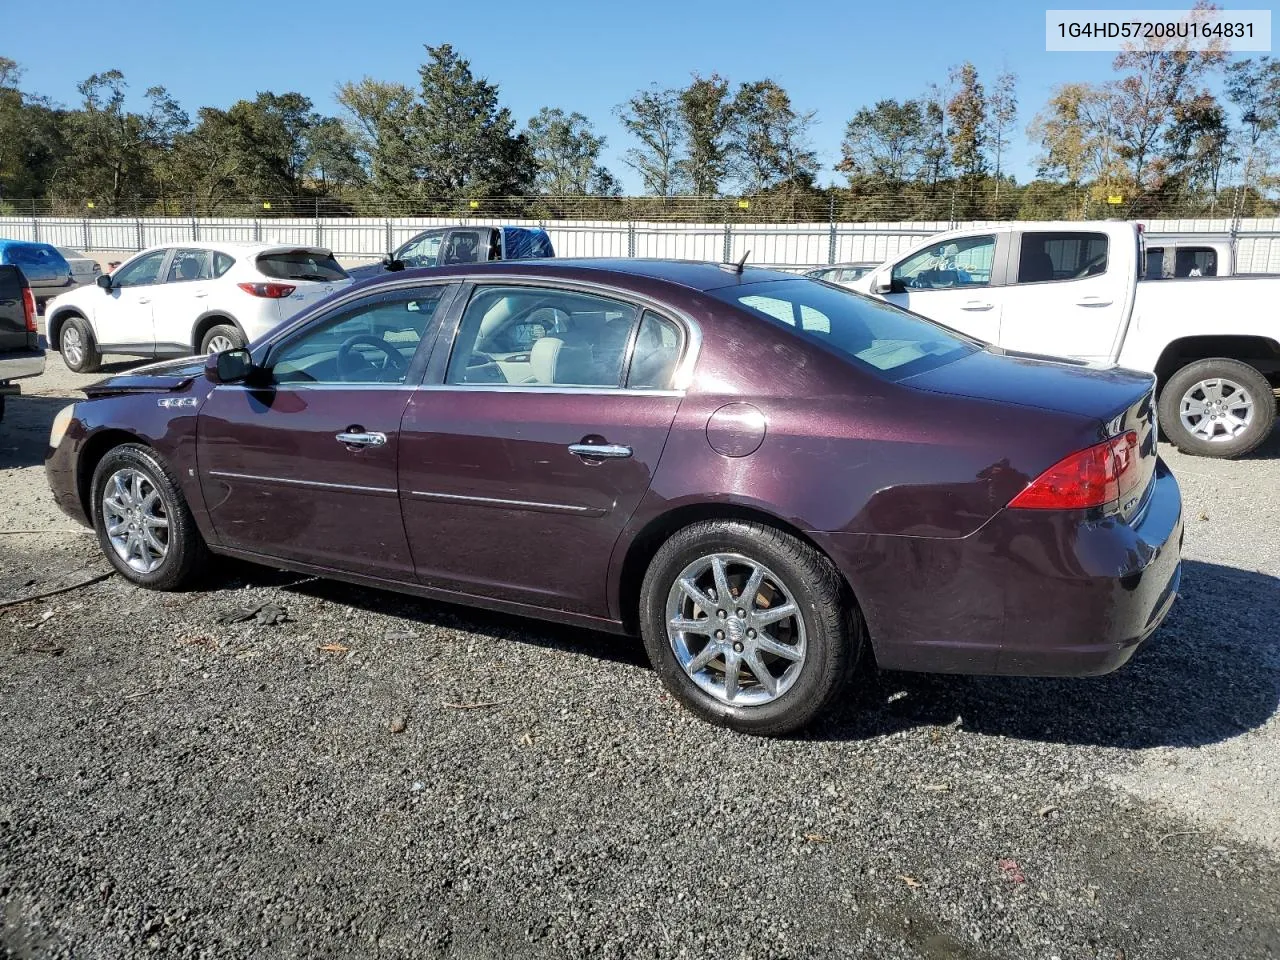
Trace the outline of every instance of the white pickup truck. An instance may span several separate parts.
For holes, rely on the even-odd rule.
[[[875,295],[1009,351],[1071,358],[1153,372],[1158,380],[1161,433],[1184,452],[1211,457],[1237,457],[1254,449],[1268,437],[1277,415],[1275,389],[1280,382],[1280,276],[1189,277],[1144,281],[1146,258],[1141,230],[1133,223],[1103,222],[1014,222],[947,232],[933,237],[882,264],[848,286]]]

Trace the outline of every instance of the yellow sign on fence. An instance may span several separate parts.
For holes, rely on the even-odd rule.
[[[1110,195],[1106,198],[1106,202],[1111,205],[1118,205],[1123,203],[1123,195]]]

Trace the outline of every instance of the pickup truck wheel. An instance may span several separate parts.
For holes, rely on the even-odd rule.
[[[88,324],[82,317],[71,317],[65,321],[60,332],[59,347],[64,364],[73,372],[84,373],[92,373],[100,367],[101,357]]]
[[[1240,361],[1223,358],[1212,358],[1192,363],[1178,370],[1165,385],[1159,401],[1160,427],[1162,432],[1179,450],[1192,455],[1220,458],[1234,458],[1251,452],[1269,436],[1276,418],[1276,400],[1269,382],[1256,368]]]
[[[228,324],[219,324],[209,329],[202,338],[201,352],[206,355],[219,353],[227,350],[239,348],[246,345],[246,339],[235,326]]]

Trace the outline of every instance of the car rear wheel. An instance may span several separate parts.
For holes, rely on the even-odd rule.
[[[64,323],[59,334],[59,348],[64,363],[72,372],[91,373],[97,370],[101,363],[101,356],[88,323],[82,317],[70,317]]]
[[[103,553],[121,575],[135,584],[155,590],[175,590],[192,582],[207,561],[207,548],[171,470],[155,452],[141,445],[129,444],[114,448],[101,460],[95,470],[91,486],[94,525]]]
[[[839,577],[829,560],[801,540],[763,524],[741,521],[706,521],[679,530],[658,551],[646,572],[641,593],[641,631],[651,662],[668,690],[689,710],[705,720],[752,734],[783,735],[807,726],[843,692],[864,640],[860,619],[846,600]]]
[[[235,326],[228,324],[219,324],[209,329],[202,338],[201,352],[205,354],[214,354],[245,346],[246,342],[245,338]]]
[[[1221,458],[1238,457],[1252,451],[1269,436],[1276,418],[1276,398],[1268,381],[1256,368],[1240,361],[1223,358],[1214,358],[1195,362],[1180,369],[1165,384],[1159,401],[1160,429],[1179,450],[1192,455]]]

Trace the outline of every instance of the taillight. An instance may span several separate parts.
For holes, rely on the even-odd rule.
[[[30,333],[37,333],[37,313],[35,299],[32,291],[29,287],[23,289],[23,304],[25,319],[26,330]]]
[[[296,287],[292,285],[273,283],[260,283],[244,282],[237,284],[239,288],[245,292],[258,297],[276,299],[286,298],[294,292]]]
[[[1130,431],[1072,454],[1047,470],[1016,496],[1009,504],[1010,508],[1029,509],[1079,509],[1102,506],[1117,500],[1135,486],[1140,479],[1139,444],[1137,433]]]

